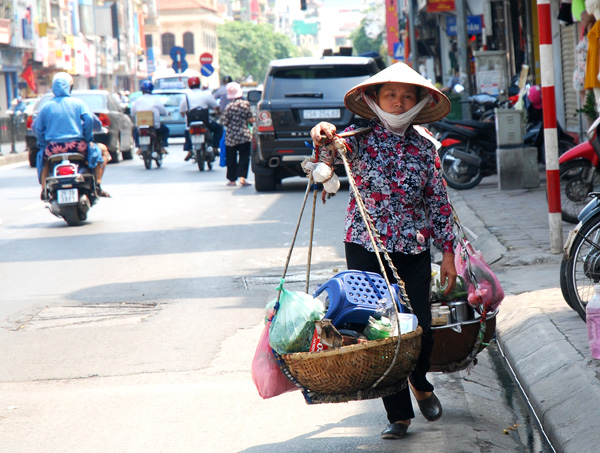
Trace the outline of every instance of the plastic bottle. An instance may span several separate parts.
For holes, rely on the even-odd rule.
[[[591,352],[593,359],[600,359],[600,284],[596,284],[594,295],[588,303],[586,307],[586,321],[588,333],[588,338]]]

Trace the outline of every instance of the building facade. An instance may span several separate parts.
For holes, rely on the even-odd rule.
[[[16,96],[33,97],[49,91],[52,78],[56,72],[65,71],[73,75],[76,88],[102,88],[112,91],[136,89],[138,80],[147,77],[143,36],[144,16],[148,6],[141,0],[116,0],[111,2],[100,0],[0,0],[0,112],[4,111]]]

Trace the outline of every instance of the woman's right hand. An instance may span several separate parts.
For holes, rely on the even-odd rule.
[[[321,122],[314,126],[311,130],[310,134],[313,141],[316,145],[323,145],[327,143],[332,140],[336,131],[336,126],[330,123],[326,122]]]

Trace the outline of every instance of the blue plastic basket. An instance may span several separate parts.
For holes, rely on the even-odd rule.
[[[325,318],[330,319],[336,328],[341,328],[349,324],[368,324],[368,318],[380,307],[378,303],[381,299],[394,300],[397,304],[399,312],[406,312],[404,305],[399,303],[400,299],[397,285],[393,283],[392,288],[394,293],[392,298],[387,285],[385,279],[376,273],[353,270],[347,270],[339,273],[316,290],[313,297],[318,297],[322,292],[327,292],[329,304]]]

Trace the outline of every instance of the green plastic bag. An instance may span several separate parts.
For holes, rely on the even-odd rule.
[[[279,306],[272,322],[269,334],[270,346],[279,354],[287,354],[295,352],[305,352],[309,351],[312,338],[314,334],[315,328],[314,321],[321,320],[325,313],[323,303],[319,300],[306,293],[286,290],[283,286],[283,278],[281,283],[277,289],[282,291],[279,301]]]

